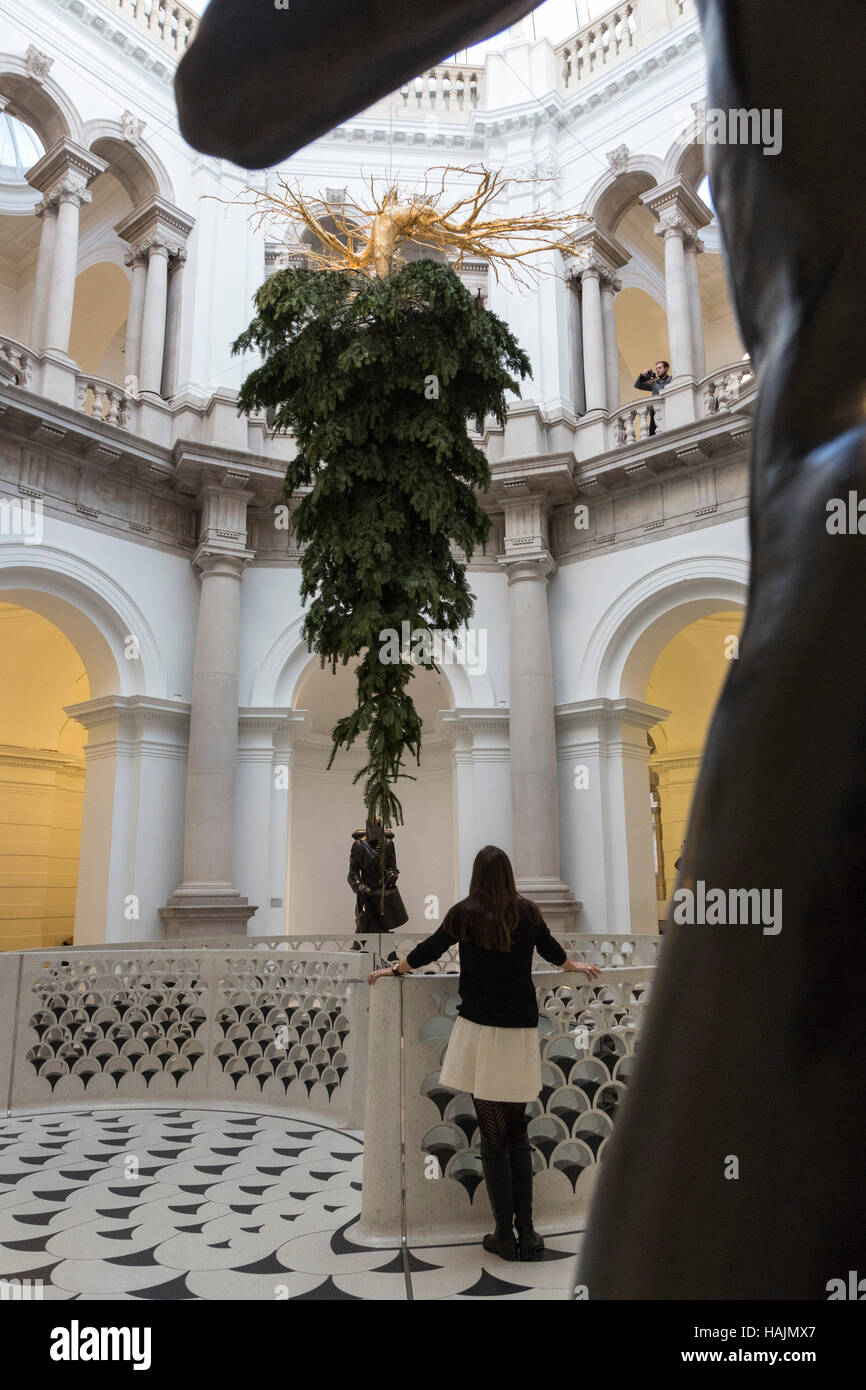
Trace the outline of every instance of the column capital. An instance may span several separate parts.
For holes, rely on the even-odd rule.
[[[195,219],[161,197],[155,195],[140,204],[113,228],[118,236],[133,246],[139,245],[149,251],[165,251],[171,257],[177,257],[186,244],[189,235],[195,224]]]
[[[52,218],[56,218],[58,213],[59,201],[46,196],[37,204],[34,210],[34,214],[38,219]]]
[[[56,203],[58,207],[63,204],[72,204],[79,208],[92,202],[92,193],[74,177],[61,179],[46,195],[47,201]]]
[[[210,545],[202,545],[197,549],[191,561],[201,572],[203,578],[213,575],[241,579],[245,567],[254,556],[254,551],[246,551],[242,553],[235,553],[217,549]]]
[[[124,254],[124,264],[130,269],[137,267],[146,267],[148,259],[147,251],[145,247],[141,246],[134,246]]]
[[[139,243],[136,248],[139,254],[145,256],[149,263],[155,256],[164,256],[167,261],[176,249],[173,243],[158,234],[154,234],[153,236]]]
[[[531,555],[498,557],[498,562],[504,569],[509,587],[516,583],[527,581],[545,583],[557,571],[557,565],[550,552],[544,551]]]
[[[692,249],[697,253],[704,251],[704,244],[699,237],[697,229],[683,214],[669,208],[661,212],[659,220],[653,228],[654,235],[665,238],[676,237],[681,240],[685,249]]]
[[[678,235],[685,241],[698,241],[698,230],[712,222],[713,213],[699,197],[691,185],[681,178],[674,178],[647,191],[640,200],[659,220],[661,227],[654,228],[658,235]]]
[[[43,194],[46,201],[54,201],[66,195],[66,200],[86,189],[87,184],[110,167],[107,162],[64,136],[34,164],[25,176],[29,184]],[[89,196],[85,199],[80,201],[89,201]]]
[[[571,240],[570,249],[579,258],[578,263],[570,268],[569,277],[578,282],[585,276],[599,279],[602,284],[607,283],[617,291],[621,286],[616,279],[616,272],[629,262],[630,255],[620,243],[596,223],[591,223]]]

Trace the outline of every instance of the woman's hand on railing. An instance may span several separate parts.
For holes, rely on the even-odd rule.
[[[377,979],[381,977],[394,975],[394,971],[392,965],[372,972],[371,971],[367,981],[368,985],[372,986]],[[399,966],[406,966],[399,972],[404,975],[410,973],[412,973],[405,958],[399,962]]]
[[[574,971],[585,973],[590,980],[595,979],[600,973],[599,968],[590,964],[577,963],[569,959],[561,966],[562,970],[567,972]]]

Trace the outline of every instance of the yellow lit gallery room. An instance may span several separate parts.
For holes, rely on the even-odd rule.
[[[624,1304],[652,1320],[669,1360],[822,1361],[839,1339],[783,1305],[866,1298],[863,922],[866,918],[866,691],[861,606],[866,587],[866,377],[861,342],[866,199],[842,131],[863,128],[866,31],[854,0],[653,0],[447,0],[417,9],[389,0],[0,0],[0,1088],[0,1297],[45,1318],[42,1362],[121,1360],[158,1373],[168,1365],[157,1318],[190,1301],[564,1301],[579,1335]]]

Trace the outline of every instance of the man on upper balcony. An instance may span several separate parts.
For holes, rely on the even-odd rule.
[[[659,396],[671,382],[670,365],[667,361],[661,359],[655,363],[655,368],[648,368],[639,375],[634,384],[636,389],[647,391],[651,391],[654,396]],[[650,407],[649,435],[656,434],[655,411]]]
[[[655,368],[649,368],[640,373],[634,384],[636,389],[651,391],[654,396],[662,394],[663,390],[671,383],[670,364],[666,361],[660,360],[655,363]]]

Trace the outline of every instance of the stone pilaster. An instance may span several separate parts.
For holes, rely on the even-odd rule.
[[[538,903],[550,926],[560,931],[573,930],[579,905],[560,875],[558,792],[552,662],[546,581],[556,568],[547,546],[548,508],[545,498],[531,495],[505,504],[505,554],[499,557],[507,576],[509,588],[510,771],[512,800],[512,858],[518,890]]]
[[[169,937],[220,932],[245,936],[248,919],[257,911],[234,885],[235,810],[238,742],[238,705],[240,590],[243,571],[252,554],[245,549],[247,492],[209,482],[203,485],[200,543],[193,562],[201,571],[202,583],[193,672],[185,818],[183,880],[160,913]]]

